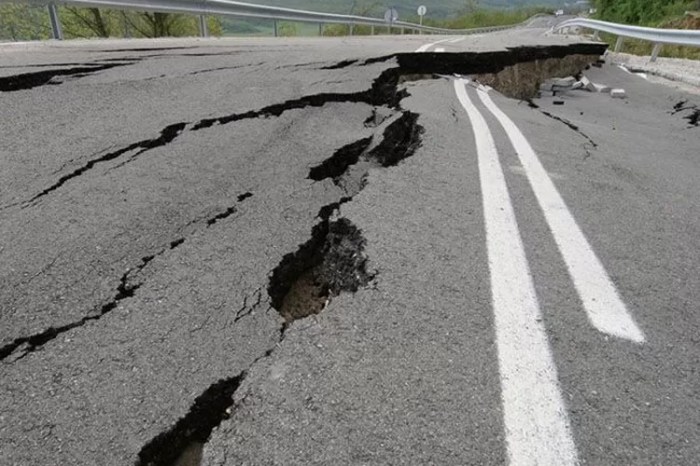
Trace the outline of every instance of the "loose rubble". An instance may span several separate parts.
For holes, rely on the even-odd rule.
[[[627,97],[624,89],[612,89],[608,86],[594,82],[582,74],[579,80],[572,76],[561,78],[556,78],[547,80],[540,85],[540,97],[553,97],[565,95],[570,91],[577,90],[598,93],[610,93],[612,98],[619,98],[623,99]]]

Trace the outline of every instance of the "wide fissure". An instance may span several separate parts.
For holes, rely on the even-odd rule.
[[[186,131],[197,131],[248,119],[278,117],[288,111],[313,107],[321,107],[330,103],[363,103],[376,107],[387,107],[398,110],[400,101],[408,95],[407,90],[398,88],[405,77],[461,74],[473,76],[509,96],[526,99],[536,95],[540,82],[547,78],[565,74],[575,74],[587,64],[596,61],[605,50],[606,46],[597,44],[574,44],[565,46],[521,47],[496,52],[443,54],[437,53],[414,53],[396,54],[367,60],[361,65],[394,60],[399,66],[383,70],[368,90],[351,93],[322,93],[308,95],[258,109],[200,120],[188,127],[187,123],[177,123],[167,126],[158,137],[137,142],[92,160],[59,180],[30,199],[28,204],[56,190],[69,181],[85,173],[99,163],[113,160],[135,150],[140,150],[128,162],[150,150],[170,143]],[[521,76],[517,79],[510,79],[510,75]]]
[[[68,76],[83,77],[91,75],[97,72],[128,65],[132,63],[112,63],[110,64],[88,66],[81,66],[64,69],[55,69],[21,74],[12,76],[0,77],[0,92],[12,92],[30,89],[46,85],[62,83],[59,81],[52,80],[57,77]]]

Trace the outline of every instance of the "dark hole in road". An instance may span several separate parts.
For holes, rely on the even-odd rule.
[[[368,284],[373,277],[367,270],[367,259],[364,252],[365,242],[360,230],[347,219],[341,218],[332,222],[325,219],[313,228],[311,238],[299,247],[296,252],[285,255],[279,265],[273,270],[268,287],[268,291],[273,307],[280,313],[287,323],[321,312],[329,299],[343,291],[356,292],[359,288]],[[322,214],[330,214],[322,209]]]
[[[242,373],[237,376],[219,381],[212,385],[196,398],[188,413],[182,418],[169,430],[158,435],[142,448],[138,455],[137,466],[198,466],[201,461],[202,449],[214,428],[230,415],[230,409],[233,405],[233,395],[243,380],[246,374]]]
[[[331,178],[336,185],[342,185],[348,194],[355,195],[362,187],[369,168],[379,166],[384,168],[396,165],[403,160],[413,155],[421,143],[421,136],[424,130],[422,126],[418,124],[418,114],[404,110],[401,116],[391,123],[385,128],[381,142],[370,150],[373,137],[367,137],[346,145],[337,150],[333,155],[318,165],[310,169],[308,178],[316,181]],[[359,182],[351,183],[344,183],[350,175],[348,169],[360,161],[364,162],[364,169],[353,175],[360,178]],[[348,189],[348,185],[354,185],[354,189]]]
[[[245,192],[237,197],[237,201],[240,202],[244,201],[244,200],[249,198],[253,196],[254,195],[250,192]]]
[[[683,118],[688,120],[690,125],[693,126],[697,127],[699,126],[700,116],[700,109],[696,109],[689,115]]]
[[[673,106],[673,110],[676,112],[683,110],[688,101],[687,100],[683,100],[678,102]]]
[[[338,178],[345,173],[349,166],[357,163],[361,155],[365,152],[372,142],[373,138],[370,136],[346,145],[337,150],[332,156],[325,160],[320,164],[310,169],[308,178],[317,181],[332,177],[336,183]]]
[[[421,136],[424,130],[422,126],[418,124],[418,114],[406,110],[398,119],[390,124],[383,133],[383,140],[374,148],[369,152],[367,158],[378,163],[383,167],[388,167],[396,165],[403,160],[413,155],[421,143]]]

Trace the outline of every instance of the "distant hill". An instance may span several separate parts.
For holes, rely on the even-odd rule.
[[[244,0],[253,3],[324,12],[349,14],[351,11],[356,14],[371,5],[376,5],[371,11],[371,16],[380,16],[388,5],[392,5],[398,10],[401,20],[416,16],[416,10],[419,5],[425,5],[428,9],[427,17],[440,18],[456,16],[465,11],[468,0],[385,0],[379,1],[363,0]],[[564,5],[568,0],[480,0],[478,3],[481,8],[516,8],[536,6],[550,6],[555,7]]]

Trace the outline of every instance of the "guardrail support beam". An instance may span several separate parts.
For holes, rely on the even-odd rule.
[[[370,31],[370,35],[375,35],[375,26],[373,25],[371,25]]]
[[[624,41],[624,38],[621,36],[619,36],[616,43],[614,50],[614,52],[620,52],[622,49]]]
[[[205,15],[199,15],[199,28],[200,36],[205,38],[209,37],[209,33],[208,28],[207,19]]]
[[[323,23],[319,23],[319,36],[323,37],[323,27],[324,27]]]
[[[63,40],[63,35],[62,31],[59,17],[55,3],[52,2],[48,4],[48,9],[49,15],[52,31],[53,39],[58,40]]]
[[[275,18],[275,20],[273,20],[273,23],[274,37],[278,37],[278,22]]]
[[[655,62],[660,52],[663,45],[664,44],[659,43],[655,43],[653,49],[650,61]]]

